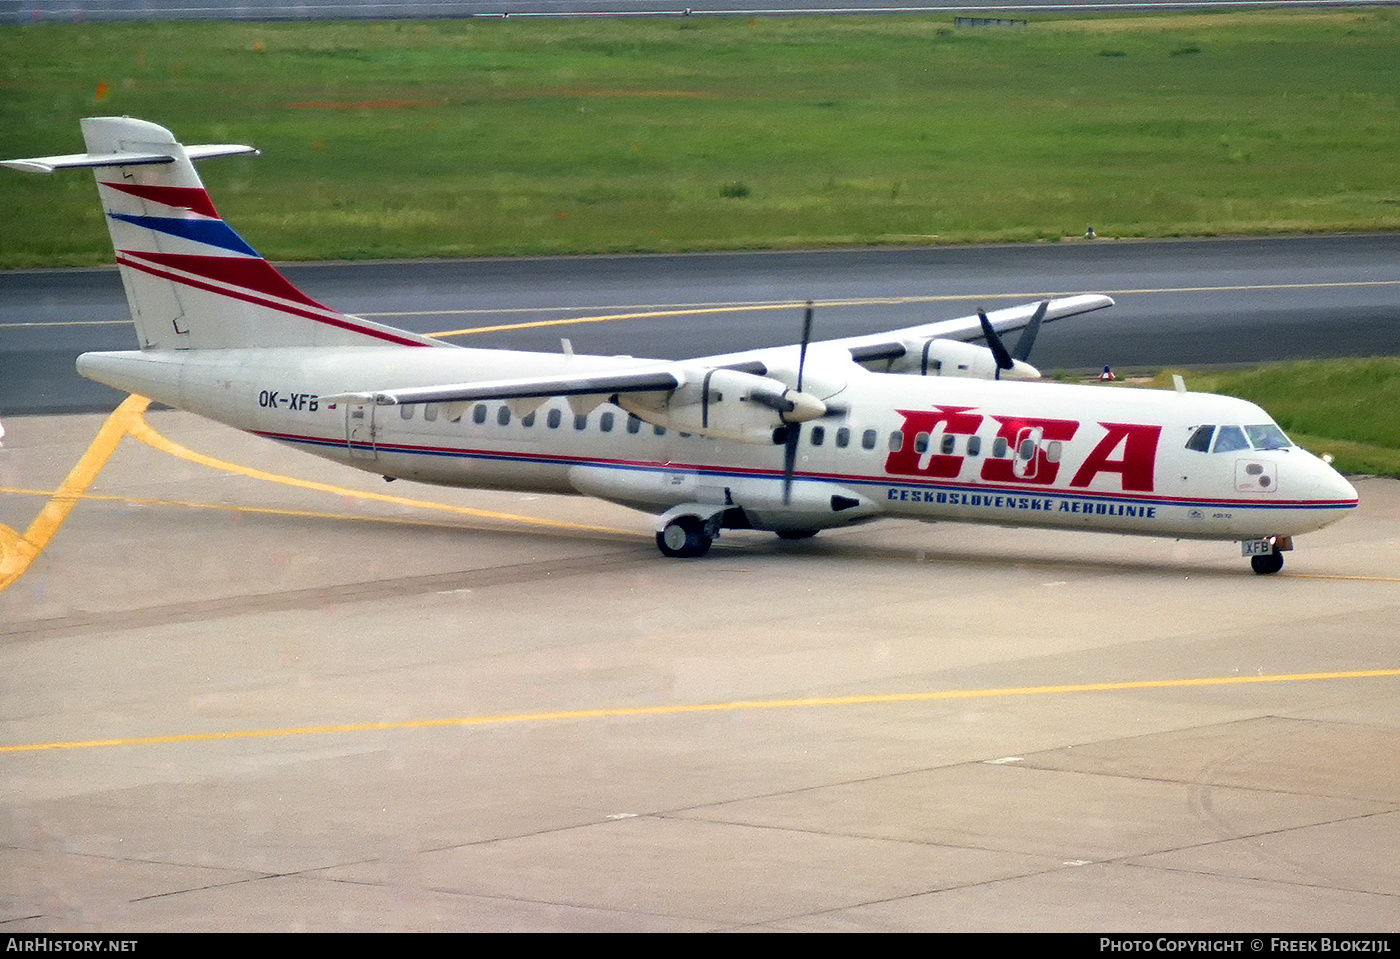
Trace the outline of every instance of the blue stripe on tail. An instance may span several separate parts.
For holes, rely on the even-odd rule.
[[[257,257],[257,253],[222,220],[202,220],[145,216],[116,213],[108,213],[111,217],[146,229],[171,235],[236,253]]]

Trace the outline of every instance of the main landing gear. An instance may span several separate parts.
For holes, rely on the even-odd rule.
[[[704,555],[712,545],[716,532],[709,529],[710,524],[693,515],[681,515],[669,521],[656,535],[656,542],[662,554],[669,557],[692,558]]]
[[[655,536],[659,551],[667,557],[694,558],[706,555],[722,528],[736,528],[751,529],[746,515],[733,507],[689,504],[671,510],[658,519]],[[776,535],[783,540],[803,540],[816,535],[820,528],[775,530]]]
[[[1282,569],[1284,562],[1282,554],[1275,550],[1263,555],[1256,555],[1251,557],[1251,567],[1256,574],[1264,575],[1276,573]]]

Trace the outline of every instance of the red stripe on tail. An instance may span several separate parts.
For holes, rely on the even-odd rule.
[[[219,216],[205,189],[196,187],[180,187],[119,183],[112,183],[103,181],[102,185],[139,198],[149,200],[174,208],[184,209],[196,214],[218,219]]]
[[[336,312],[306,296],[265,260],[254,258],[130,251],[124,249],[123,256],[138,258],[202,277],[331,312]]]

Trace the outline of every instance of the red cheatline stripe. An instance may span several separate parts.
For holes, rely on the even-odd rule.
[[[348,316],[330,311],[331,315],[321,315],[296,307],[274,302],[233,289],[220,287],[188,277],[177,275],[144,263],[128,259],[124,252],[117,255],[118,263],[174,282],[268,308],[280,312],[308,319],[402,346],[424,347],[433,345],[397,335],[389,331],[368,328],[355,322]]]
[[[197,214],[214,218],[219,216],[205,189],[196,187],[179,187],[135,184],[111,183],[103,181],[102,185],[140,198],[154,201],[170,207],[185,209]]]

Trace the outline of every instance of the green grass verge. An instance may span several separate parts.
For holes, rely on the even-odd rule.
[[[955,29],[948,17],[874,17],[213,24],[37,24],[0,27],[0,152],[9,157],[76,152],[80,116],[123,113],[160,122],[187,142],[247,142],[264,150],[263,158],[211,162],[202,168],[221,211],[263,253],[278,260],[721,249],[891,243],[1050,240],[1084,234],[1149,236],[1400,229],[1400,16],[1384,9],[1036,19],[1025,29]],[[0,267],[109,263],[103,220],[86,175],[27,176],[0,170]]]
[[[1188,387],[1194,391],[1226,394],[1253,401],[1267,410],[1296,443],[1317,454],[1330,453],[1335,457],[1334,465],[1343,473],[1400,476],[1400,376],[1400,357],[1306,361],[1266,365],[1250,369],[1183,373]],[[1171,389],[1171,370],[1156,377],[1152,385]]]

